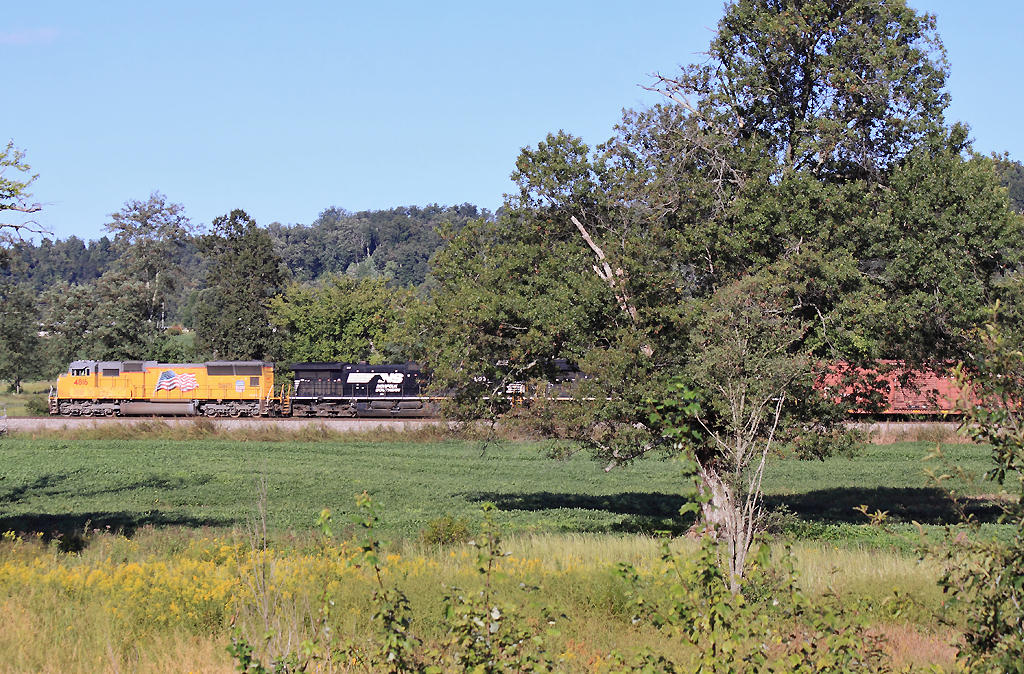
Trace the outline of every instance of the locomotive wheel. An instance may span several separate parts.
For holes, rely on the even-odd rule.
[[[240,408],[234,407],[230,409],[229,415],[233,418],[238,418],[242,415],[242,411]]]

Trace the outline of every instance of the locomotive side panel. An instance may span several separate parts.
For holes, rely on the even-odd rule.
[[[423,376],[417,363],[380,365],[334,363],[297,363],[290,366],[296,377],[291,399],[293,415],[301,416],[415,417],[435,416],[439,410],[436,403],[423,395]]]
[[[394,365],[373,365],[353,364],[345,365],[343,369],[343,379],[344,395],[352,397],[381,398],[396,398],[417,397],[422,395],[421,373],[418,366],[413,363]]]
[[[73,416],[122,414],[143,415],[176,414],[206,414],[210,416],[263,415],[280,411],[280,400],[274,397],[274,364],[260,361],[231,361],[166,364],[153,361],[73,361],[66,373],[59,376],[55,394],[50,399],[50,412]]]
[[[238,401],[264,400],[273,389],[273,365],[257,361],[222,361],[197,364],[153,364],[147,367],[145,372],[149,398],[155,401],[169,400]]]

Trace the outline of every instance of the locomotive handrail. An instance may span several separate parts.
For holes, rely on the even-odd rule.
[[[280,397],[282,414],[287,415],[291,414],[291,385],[282,383]]]

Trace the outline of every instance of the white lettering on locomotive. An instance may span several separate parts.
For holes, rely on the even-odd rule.
[[[404,380],[404,373],[400,372],[382,372],[378,373],[372,372],[353,372],[348,374],[347,383],[354,384],[366,384],[371,382],[375,377],[379,377],[381,383],[396,384],[401,384]]]

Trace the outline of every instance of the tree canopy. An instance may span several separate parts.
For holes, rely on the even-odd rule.
[[[336,273],[315,284],[292,283],[270,303],[271,317],[283,334],[280,356],[288,362],[393,362],[404,359],[392,350],[390,332],[395,329],[409,292],[389,289],[381,278],[359,280]]]
[[[41,210],[41,205],[32,201],[32,195],[29,188],[38,176],[31,173],[31,167],[25,160],[25,152],[16,147],[10,140],[0,153],[0,218],[0,232],[6,236],[26,228],[33,232],[30,222],[8,220],[9,216],[16,213],[31,214]]]
[[[118,250],[117,267],[131,278],[141,281],[150,292],[151,299],[147,319],[162,322],[167,312],[167,303],[174,293],[184,288],[188,265],[196,268],[193,238],[197,230],[185,214],[182,204],[168,203],[165,195],[154,191],[146,201],[129,200],[120,211],[113,213],[104,228],[114,236],[113,247]]]
[[[285,278],[280,258],[274,249],[270,236],[243,210],[236,209],[213,220],[212,232],[200,239],[200,250],[207,263],[206,287],[199,293],[195,313],[195,323],[198,347],[220,359],[264,359],[273,351],[276,336],[269,314],[269,302],[282,288]]]
[[[434,204],[424,207],[407,207],[352,213],[336,207],[326,208],[310,226],[285,226],[275,223],[268,228],[287,266],[298,281],[311,281],[333,273],[348,273],[353,276],[380,277],[395,286],[420,285],[427,276],[430,257],[442,242],[436,230],[447,222],[459,227],[472,218],[489,217],[487,213],[469,204],[447,207]]]
[[[41,340],[38,335],[39,327],[38,313],[33,296],[27,289],[9,280],[2,280],[0,284],[0,367],[0,379],[9,380],[14,390],[20,392],[21,382],[28,377],[41,375],[44,371],[44,360],[41,356]]]
[[[967,353],[987,305],[1005,294],[1004,281],[1020,267],[1021,220],[1009,211],[991,160],[972,153],[964,126],[945,123],[947,62],[931,16],[919,14],[899,0],[739,0],[727,6],[704,63],[657,77],[651,85],[665,101],[646,110],[627,111],[611,140],[594,149],[562,131],[521,152],[513,177],[519,187],[496,222],[479,222],[464,228],[436,258],[432,332],[424,359],[433,364],[441,386],[455,389],[471,415],[507,409],[512,380],[550,381],[552,358],[571,357],[587,375],[576,387],[578,404],[535,405],[525,416],[547,435],[567,439],[614,466],[658,449],[677,450],[670,424],[699,425],[699,439],[688,437],[715,506],[743,501],[721,467],[737,470],[780,435],[799,443],[830,434],[818,424],[837,418],[821,396],[807,395],[823,362],[897,359],[920,365],[955,360]],[[768,424],[725,413],[739,391],[771,379],[767,372],[786,372],[770,399],[784,401]],[[739,321],[762,341],[745,343],[761,362],[725,383],[735,333],[715,328]],[[698,393],[700,416],[684,420],[651,413],[679,382]],[[756,311],[742,303],[742,291],[756,288],[765,301]],[[487,386],[487,410],[478,401]]]
[[[15,147],[12,140],[0,152],[0,271],[7,267],[8,261],[6,247],[21,239],[22,232],[39,232],[33,221],[25,216],[41,210],[41,205],[32,201],[32,196],[29,188],[38,176],[30,173],[32,168],[25,160],[25,152]],[[9,217],[17,214],[23,214],[17,218]]]
[[[42,324],[48,334],[46,344],[53,366],[60,367],[75,359],[118,360],[147,360],[156,349],[160,335],[156,323],[146,319],[149,302],[149,291],[142,282],[130,278],[120,272],[110,272],[88,284],[57,284],[42,296],[45,307]]]

